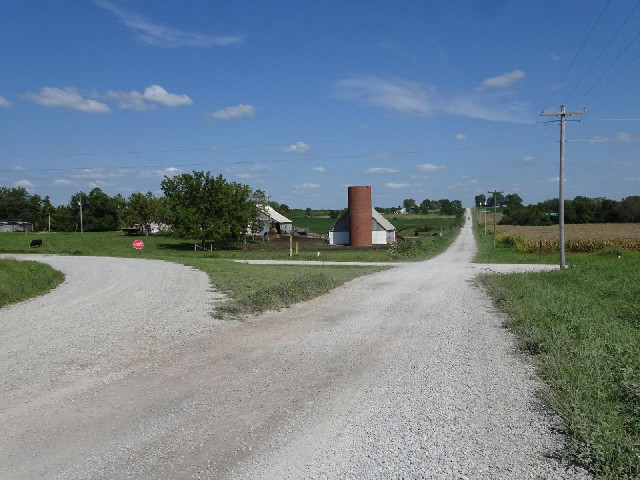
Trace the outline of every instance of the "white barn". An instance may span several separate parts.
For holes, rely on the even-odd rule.
[[[279,213],[269,205],[261,204],[257,206],[260,210],[256,231],[250,232],[259,235],[263,235],[269,232],[271,228],[275,228],[278,234],[284,234],[288,235],[292,233],[293,227],[293,221]]]
[[[395,227],[378,212],[372,207],[372,245],[378,245],[395,243]],[[333,245],[350,245],[349,230],[349,210],[343,215],[329,231],[329,243]]]

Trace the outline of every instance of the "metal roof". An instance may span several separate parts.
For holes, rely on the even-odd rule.
[[[278,223],[291,223],[293,221],[284,216],[279,213],[274,209],[271,206],[263,204],[259,204],[258,207],[261,211],[267,215],[274,221]]]
[[[383,217],[383,215],[378,212],[373,207],[372,211],[372,215],[373,217],[385,230],[390,231],[395,230],[395,228],[388,220]]]

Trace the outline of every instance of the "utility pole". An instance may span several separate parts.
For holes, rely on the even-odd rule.
[[[83,223],[82,206],[81,197],[80,195],[78,202],[79,207],[80,211],[81,230],[81,237],[83,234]]]
[[[489,191],[488,193],[493,194],[494,202],[494,238],[493,245],[494,251],[496,248],[496,231],[497,223],[496,219],[497,215],[497,203],[496,196],[498,193],[502,194],[503,192],[502,191],[498,192],[495,188],[493,192]],[[485,224],[486,226],[486,221]]]
[[[559,116],[560,128],[560,156],[559,179],[559,210],[558,214],[559,218],[559,236],[560,258],[560,268],[564,270],[565,266],[564,215],[564,155],[565,133],[565,123],[567,115],[578,114],[587,114],[586,110],[573,112],[566,112],[565,105],[563,104],[560,112],[548,113],[541,112],[540,116]]]

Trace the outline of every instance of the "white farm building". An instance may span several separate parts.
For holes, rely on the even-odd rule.
[[[395,243],[395,227],[378,212],[372,207],[371,216],[371,227],[372,233],[371,244],[376,245]],[[350,220],[349,209],[343,215],[329,231],[329,243],[333,245],[350,245]]]
[[[284,234],[288,235],[292,233],[293,227],[293,221],[279,213],[269,205],[261,204],[257,206],[260,210],[259,216],[255,230],[253,233],[257,235],[263,235],[269,233],[270,229],[275,229],[278,234]]]

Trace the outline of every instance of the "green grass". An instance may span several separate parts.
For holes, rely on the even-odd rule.
[[[9,259],[0,259],[0,307],[1,307],[43,294],[54,288],[64,280],[64,274],[47,265],[31,261],[21,261]]]
[[[193,266],[206,272],[215,286],[229,295],[230,299],[219,307],[216,316],[227,314],[234,316],[255,313],[289,306],[295,303],[321,295],[359,276],[372,273],[384,269],[383,267],[321,266],[263,265],[253,265],[202,258],[203,259],[184,260],[180,263]]]
[[[559,417],[567,437],[566,454],[577,463],[601,478],[640,478],[640,255],[628,252],[605,251],[600,253],[568,256],[566,262],[572,266],[566,270],[541,273],[485,276],[482,280],[501,308],[511,316],[507,326],[514,331],[523,350],[533,354],[540,373],[546,385],[542,395],[547,404]],[[506,247],[491,255],[481,251],[479,258],[495,261],[535,263],[536,255],[517,254]],[[542,258],[548,263],[556,263],[558,255]],[[488,247],[481,242],[480,249]]]

